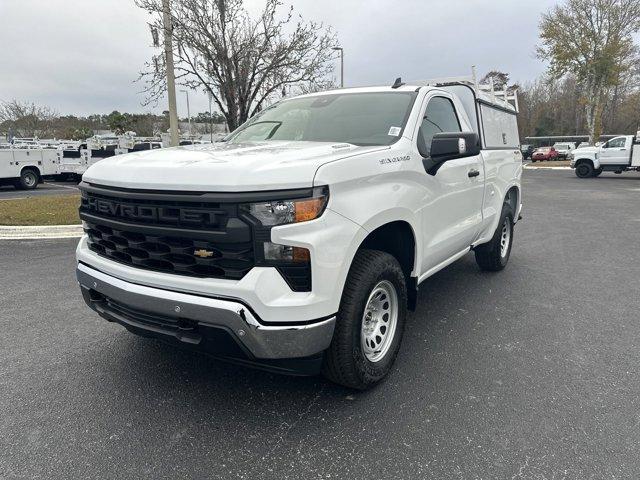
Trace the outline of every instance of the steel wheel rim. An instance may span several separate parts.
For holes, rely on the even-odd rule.
[[[501,258],[505,258],[508,252],[509,245],[511,237],[511,223],[506,218],[502,229],[500,243],[501,254]]]
[[[386,280],[382,280],[374,287],[368,298],[362,318],[361,333],[361,347],[365,357],[371,362],[378,362],[385,357],[393,342],[397,325],[398,315],[398,296],[394,285]]]
[[[24,178],[25,184],[28,186],[33,186],[35,183],[35,175],[31,173],[27,173]]]

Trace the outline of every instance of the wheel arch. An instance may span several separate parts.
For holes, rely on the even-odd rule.
[[[33,165],[27,165],[23,167],[22,167],[20,171],[20,175],[22,175],[24,171],[31,170],[29,171],[34,171],[38,176],[40,181],[42,177],[42,175],[40,170],[37,166]]]
[[[576,159],[574,164],[574,168],[583,163],[590,163],[594,169],[598,169],[600,166],[600,162],[596,159],[591,158],[587,157],[581,157],[577,159]]]
[[[518,217],[521,200],[521,190],[519,185],[514,184],[509,187],[506,192],[502,203],[508,203],[511,207],[514,217]],[[514,218],[514,221],[517,221],[517,218]]]
[[[404,273],[407,286],[409,309],[415,310],[417,295],[417,277],[413,275],[418,269],[417,263],[418,253],[417,237],[413,227],[407,220],[394,220],[382,224],[369,231],[365,238],[361,241],[357,248],[355,253],[362,249],[367,249],[383,251],[393,256],[399,263]]]

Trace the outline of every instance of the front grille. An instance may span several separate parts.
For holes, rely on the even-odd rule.
[[[229,245],[223,248],[212,242],[181,237],[161,236],[145,234],[121,228],[115,228],[85,221],[85,230],[89,238],[89,249],[110,259],[132,266],[163,272],[196,276],[241,279],[254,265],[252,243]]]
[[[160,200],[149,195],[140,194],[138,199],[128,194],[121,199],[115,191],[112,195],[105,194],[103,189],[97,194],[84,187],[80,215],[84,223],[90,250],[104,257],[133,267],[168,273],[193,276],[232,279],[241,279],[255,264],[252,227],[239,217],[237,205],[194,201],[190,196],[183,200]]]

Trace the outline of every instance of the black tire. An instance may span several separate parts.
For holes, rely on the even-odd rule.
[[[32,169],[27,168],[21,171],[21,175],[16,182],[16,187],[22,190],[29,190],[37,188],[38,184],[40,180],[38,172]]]
[[[330,346],[325,353],[322,372],[325,377],[334,382],[350,388],[365,390],[372,387],[385,377],[391,369],[399,350],[405,325],[407,310],[407,291],[404,274],[398,261],[389,254],[381,251],[364,249],[357,252],[350,269],[341,300],[332,341]],[[365,311],[371,299],[370,297],[379,285],[392,285],[395,290],[397,305],[397,315],[396,324],[391,337],[387,341],[388,346],[383,356],[372,361],[368,358],[363,347],[363,326]]]
[[[575,173],[577,177],[582,178],[589,178],[594,176],[594,169],[591,163],[587,161],[584,161],[575,166]]]
[[[488,271],[499,271],[505,268],[508,262],[513,244],[514,232],[514,223],[513,218],[514,214],[510,206],[506,202],[503,206],[499,223],[491,240],[487,243],[480,245],[475,248],[475,255],[476,261],[481,270]],[[505,240],[505,249],[502,248],[503,238],[506,228],[508,237]]]

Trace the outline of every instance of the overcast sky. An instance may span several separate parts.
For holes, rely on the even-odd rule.
[[[350,86],[392,83],[397,75],[407,79],[420,79],[468,74],[474,63],[482,73],[494,68],[511,73],[513,80],[524,81],[535,79],[546,68],[534,55],[540,14],[557,2],[550,0],[366,0],[294,0],[293,7],[304,19],[320,21],[333,27],[345,52],[345,85]],[[17,99],[47,105],[62,114],[108,113],[114,109],[131,112],[161,111],[167,108],[163,102],[154,108],[142,106],[142,84],[134,82],[152,51],[146,13],[135,6],[133,0],[0,0],[0,45],[2,49],[0,71],[0,100]],[[206,94],[190,92],[191,114],[209,109]],[[179,116],[186,116],[185,94],[178,92]],[[251,11],[259,7],[261,0],[248,0]],[[339,63],[334,75],[339,78]]]

